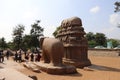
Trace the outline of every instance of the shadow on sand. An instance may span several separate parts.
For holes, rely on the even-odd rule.
[[[81,74],[77,72],[78,73],[72,74],[66,74],[63,76],[68,76],[75,77],[79,77],[83,75]]]
[[[2,69],[4,68],[0,66],[0,69]]]
[[[78,72],[77,73],[69,74],[63,74],[58,76],[69,76],[74,77],[78,77],[82,76],[82,74]]]
[[[7,64],[3,63],[0,63],[0,69],[5,68],[2,66]]]
[[[109,71],[120,72],[120,69],[115,68],[111,67],[98,65],[94,64],[91,65],[93,66],[89,66],[90,69],[94,69],[104,71]]]

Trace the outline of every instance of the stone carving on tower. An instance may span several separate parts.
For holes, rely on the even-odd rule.
[[[80,18],[76,17],[71,17],[73,18],[65,19],[63,20],[61,24],[60,29],[58,32],[57,37],[59,40],[63,42],[64,47],[65,51],[64,55],[63,62],[67,64],[71,64],[77,67],[83,68],[85,66],[91,65],[91,63],[89,59],[88,58],[88,42],[86,38],[83,36],[86,34],[83,27],[82,26],[82,22]]]

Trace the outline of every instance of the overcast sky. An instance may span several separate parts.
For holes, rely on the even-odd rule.
[[[15,28],[18,24],[22,24],[25,25],[25,33],[23,34],[29,34],[29,32],[31,28],[31,23],[32,25],[35,21],[36,20],[41,20],[40,26],[44,28],[44,35],[47,37],[52,37],[52,33],[55,31],[56,27],[60,25],[63,19],[71,17],[76,16],[82,19],[83,26],[85,30],[86,34],[88,32],[92,32],[97,33],[95,32],[103,33],[109,38],[113,38],[120,39],[120,28],[117,28],[117,24],[119,23],[120,19],[120,12],[116,13],[114,13],[114,3],[118,0],[0,0],[0,38],[4,37],[6,41],[11,41],[12,39],[13,28]]]

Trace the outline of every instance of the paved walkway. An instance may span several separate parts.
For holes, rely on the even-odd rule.
[[[26,75],[25,75],[17,70],[25,68],[22,66],[21,65],[20,63],[12,61],[13,60],[6,60],[6,57],[5,60],[3,63],[0,63],[0,80],[4,78],[6,79],[4,80],[34,80],[30,78]]]

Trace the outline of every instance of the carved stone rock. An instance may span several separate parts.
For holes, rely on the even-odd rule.
[[[60,40],[53,38],[41,38],[40,40],[40,44],[42,47],[42,57],[43,61],[41,63],[37,63],[37,64],[40,68],[42,70],[48,73],[53,74],[61,74],[76,73],[77,72],[75,67],[73,66],[64,65],[62,61],[62,60],[64,53],[64,48],[63,44]]]
[[[34,64],[30,62],[26,63],[24,63],[23,66],[33,71],[34,72],[40,73],[40,69]]]
[[[88,58],[88,52],[87,54],[88,50],[88,44],[87,39],[83,36],[87,33],[84,32],[84,28],[82,26],[82,22],[80,18],[76,17],[71,17],[73,18],[66,19],[62,21],[60,30],[58,32],[57,38],[62,42],[63,42],[64,47],[65,51],[64,56],[64,60],[63,58],[64,63],[69,64],[71,64],[77,67],[80,67],[81,68],[85,66],[91,65],[91,63],[89,59]]]

